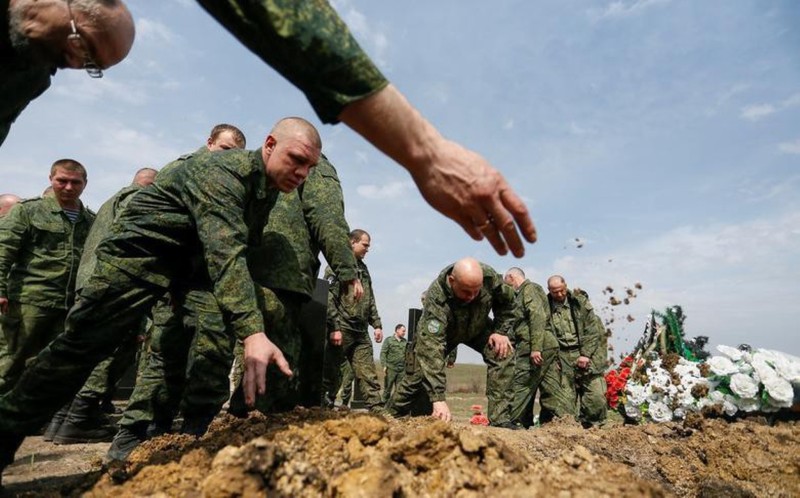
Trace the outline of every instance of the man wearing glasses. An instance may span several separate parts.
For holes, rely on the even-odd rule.
[[[51,76],[60,68],[85,69],[92,78],[102,78],[103,70],[123,60],[131,48],[134,38],[134,22],[128,10],[120,0],[0,0],[0,25],[7,24],[7,32],[5,36],[0,35],[0,145],[4,141],[13,122],[30,102],[49,88]]]
[[[387,80],[360,47],[334,9],[324,0],[297,0],[280,2],[243,0],[198,0],[199,4],[247,47],[304,92],[323,123],[343,122],[409,171],[425,199],[436,209],[456,222],[475,240],[487,238],[498,253],[505,254],[510,250],[518,258],[524,254],[523,239],[535,243],[536,230],[524,204],[502,175],[481,156],[446,138]],[[5,138],[10,125],[28,103],[48,88],[50,75],[59,67],[85,68],[95,77],[125,57],[133,41],[134,27],[129,13],[120,0],[0,0],[0,24],[7,17],[9,41],[0,41],[0,145]],[[97,10],[92,24],[85,14],[90,7]]]

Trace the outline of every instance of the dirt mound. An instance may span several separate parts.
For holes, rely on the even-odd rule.
[[[135,451],[127,465],[97,479],[97,474],[87,474],[85,483],[59,492],[76,495],[94,485],[84,496],[210,496],[345,496],[349,497],[418,496],[670,496],[724,497],[766,496],[800,496],[800,430],[795,420],[782,421],[771,427],[762,417],[731,422],[723,419],[696,419],[686,424],[671,423],[636,426],[616,422],[599,429],[584,430],[576,422],[558,421],[533,430],[519,431],[454,423],[447,424],[427,418],[395,420],[359,413],[300,409],[281,416],[253,415],[243,420],[224,415],[215,421],[205,438],[171,435],[150,440]],[[27,496],[57,495],[54,489],[44,487]]]

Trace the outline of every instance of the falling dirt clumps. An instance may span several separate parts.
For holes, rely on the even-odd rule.
[[[600,428],[584,429],[575,420],[557,420],[536,429],[519,431],[438,421],[425,417],[397,420],[361,413],[314,410],[299,410],[280,416],[251,415],[247,420],[224,416],[215,422],[209,434],[200,439],[171,435],[153,439],[136,450],[123,473],[103,476],[85,496],[196,496],[219,497],[249,496],[336,497],[450,496],[461,497],[496,496],[796,496],[800,495],[800,431],[794,419],[769,426],[763,417],[737,421],[698,418],[684,423],[624,425],[617,421]]]

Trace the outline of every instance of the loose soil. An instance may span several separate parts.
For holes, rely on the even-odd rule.
[[[557,421],[536,429],[515,431],[456,422],[448,424],[423,417],[396,420],[355,412],[312,409],[299,409],[281,416],[252,415],[245,420],[221,415],[202,439],[169,434],[149,441],[135,451],[125,466],[102,471],[100,459],[109,444],[54,446],[36,437],[27,438],[14,464],[4,474],[6,496],[43,496],[134,497],[332,496],[361,497],[434,496],[476,497],[481,496],[615,496],[680,496],[701,497],[800,496],[800,431],[795,413],[778,421],[758,417],[736,420],[694,418],[687,422],[635,426],[613,421],[604,427],[585,430],[575,422]]]

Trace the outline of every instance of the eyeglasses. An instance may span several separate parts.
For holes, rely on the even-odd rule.
[[[70,19],[71,33],[67,36],[67,40],[70,45],[81,53],[83,57],[83,68],[91,78],[103,78],[103,70],[95,61],[90,54],[87,43],[82,36],[78,33],[75,21],[70,8],[70,0],[67,0],[67,7]]]

